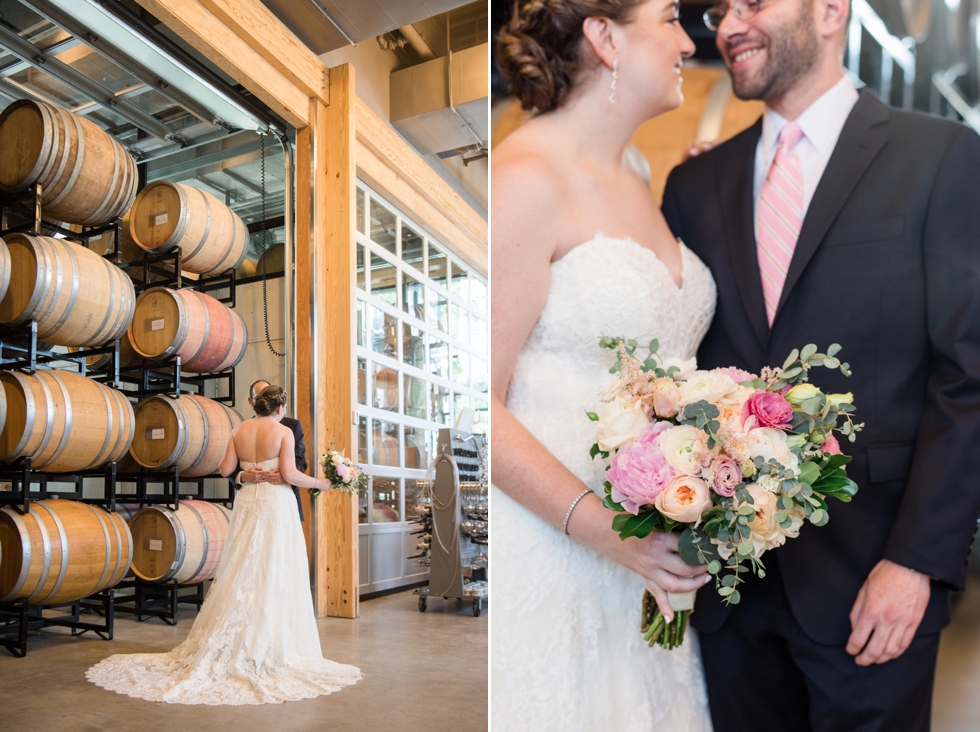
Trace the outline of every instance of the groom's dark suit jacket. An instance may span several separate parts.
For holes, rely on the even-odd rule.
[[[677,167],[669,176],[662,208],[671,228],[711,269],[718,287],[718,311],[697,355],[702,369],[731,365],[757,373],[762,365],[780,366],[791,350],[812,342],[823,349],[835,342],[844,347],[839,356],[851,365],[853,377],[823,369],[813,371],[812,381],[829,393],[853,391],[858,420],[867,424],[855,443],[841,442],[843,450],[854,458],[847,471],[861,489],[849,505],[831,500],[829,524],[820,528],[805,524],[799,537],[776,550],[782,581],[795,618],[815,642],[843,646],[852,630],[848,616],[863,581],[882,557],[933,576],[933,591],[920,632],[936,632],[949,621],[949,589],[964,586],[967,558],[980,507],[980,136],[968,128],[942,119],[891,109],[864,90],[846,123],[807,212],[771,330],[766,320],[753,225],[753,174],[761,121],[722,145]],[[711,584],[700,592],[692,622],[705,632],[719,629],[730,611],[719,600]]]
[[[294,447],[295,467],[301,472],[305,473],[308,466],[304,436],[304,432],[301,424],[298,420],[284,416],[280,423],[292,430],[294,437]],[[291,486],[297,502],[300,520],[301,522],[304,518],[301,495],[299,489],[295,486]],[[239,488],[235,480],[242,469],[239,463],[229,478],[233,491]]]

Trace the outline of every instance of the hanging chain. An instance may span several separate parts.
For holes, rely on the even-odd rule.
[[[284,358],[285,354],[277,351],[274,347],[271,340],[269,326],[267,283],[267,270],[268,258],[264,255],[267,251],[268,232],[267,223],[267,212],[266,208],[267,202],[266,175],[265,146],[265,134],[260,132],[261,168],[261,196],[262,246],[263,254],[260,258],[262,263],[262,282],[264,322],[266,343],[271,352],[279,358]]]

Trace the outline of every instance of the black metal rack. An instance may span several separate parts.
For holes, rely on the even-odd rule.
[[[199,610],[204,601],[204,582],[182,584],[175,580],[164,582],[150,582],[138,577],[124,580],[116,585],[116,590],[133,590],[133,594],[117,594],[114,600],[116,611],[134,614],[139,623],[151,618],[158,618],[168,625],[175,626],[178,622],[178,604],[194,604]],[[190,593],[181,594],[181,590],[190,590]]]
[[[110,588],[86,598],[65,604],[46,606],[28,604],[27,599],[6,603],[0,603],[0,645],[16,657],[23,658],[27,652],[28,632],[48,627],[66,627],[71,629],[72,637],[91,631],[104,640],[111,641],[113,637],[114,617],[114,590]],[[83,611],[93,612],[104,619],[101,623],[86,622],[80,618]],[[45,616],[43,612],[61,608],[69,608],[68,613],[55,616]]]

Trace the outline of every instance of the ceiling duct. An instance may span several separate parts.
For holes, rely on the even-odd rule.
[[[271,11],[317,55],[355,44],[465,5],[472,0],[414,0],[410,2],[386,0],[261,0]]]
[[[392,125],[423,155],[444,153],[454,150],[464,151],[485,147],[489,136],[488,123],[489,116],[488,45],[485,43],[394,72],[390,76],[390,117]]]

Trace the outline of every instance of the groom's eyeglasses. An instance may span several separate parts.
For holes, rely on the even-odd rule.
[[[709,30],[717,32],[726,16],[730,10],[738,20],[748,21],[755,17],[764,5],[768,4],[766,0],[736,0],[732,3],[724,2],[720,3],[710,8],[704,12],[703,19]]]

